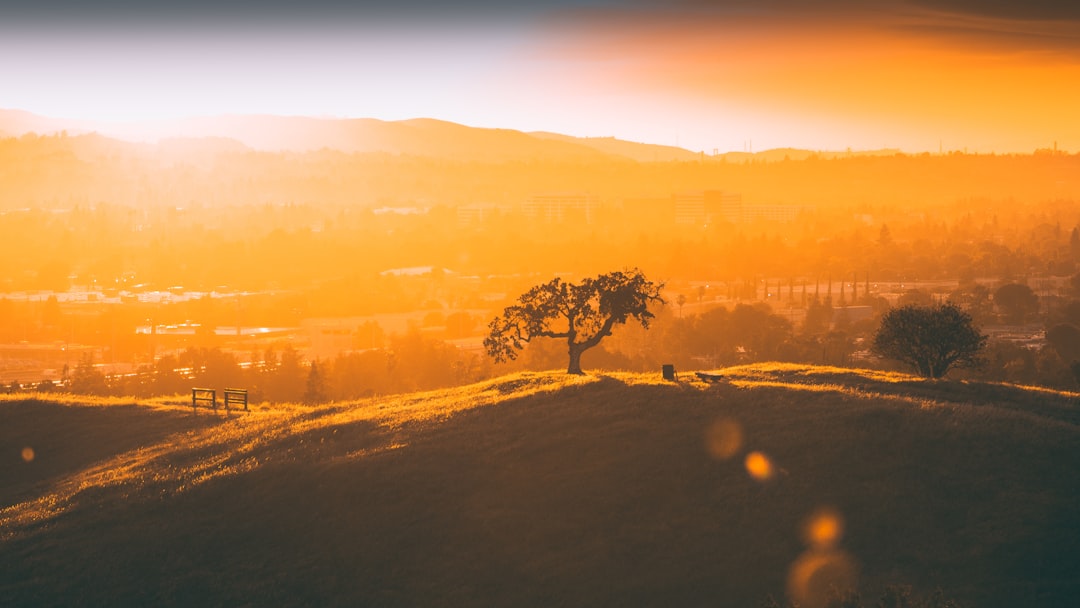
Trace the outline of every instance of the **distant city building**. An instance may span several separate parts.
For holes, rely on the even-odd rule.
[[[706,211],[710,222],[722,220],[734,223],[745,221],[745,208],[743,204],[742,195],[738,193],[731,193],[720,191],[705,191],[705,198]]]
[[[673,195],[673,202],[675,217],[675,223],[679,225],[705,225],[718,221],[725,221],[735,223],[743,221],[742,214],[743,205],[741,194],[715,190],[685,192]]]
[[[459,227],[477,226],[499,213],[498,207],[493,204],[473,204],[458,207],[456,211],[457,215],[457,222]]]
[[[671,201],[670,197],[654,198],[640,197],[638,198],[623,198],[616,204],[615,210],[624,218],[630,218],[635,222],[639,222],[648,225],[660,226],[672,223],[673,217],[670,211],[671,207]]]
[[[430,209],[427,207],[393,207],[386,206],[377,208],[371,210],[374,215],[423,215],[428,213]]]
[[[563,222],[569,220],[581,219],[587,223],[592,223],[599,209],[599,201],[596,196],[584,193],[544,193],[531,195],[522,205],[522,212],[525,217],[532,219],[549,222]]]
[[[790,222],[796,220],[803,208],[797,205],[775,204],[756,204],[752,205],[743,206],[741,210],[741,222],[748,222],[759,221]]]
[[[675,220],[676,225],[703,225],[707,223],[707,217],[705,207],[705,199],[703,190],[696,192],[686,192],[673,195],[673,201]]]
[[[702,226],[718,222],[741,223],[760,221],[789,222],[794,221],[802,210],[802,206],[781,204],[744,204],[741,194],[717,190],[682,192],[672,196],[675,224],[687,226]]]

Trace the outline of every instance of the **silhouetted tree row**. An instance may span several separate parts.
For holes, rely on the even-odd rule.
[[[484,358],[414,331],[401,336],[392,336],[387,347],[344,353],[325,360],[307,361],[292,346],[272,347],[245,359],[235,353],[216,348],[192,347],[173,355],[165,355],[133,374],[107,375],[89,353],[84,354],[69,375],[58,384],[44,381],[38,385],[25,386],[15,381],[7,390],[52,390],[91,395],[120,395],[141,397],[186,394],[194,387],[221,388],[247,388],[252,402],[318,403],[453,386],[479,380],[491,374],[491,367]]]

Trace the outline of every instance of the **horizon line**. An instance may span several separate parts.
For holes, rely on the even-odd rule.
[[[1057,140],[1044,147],[1038,147],[1028,151],[968,150],[969,146],[943,147],[939,141],[938,151],[928,149],[910,150],[902,147],[885,145],[874,148],[847,146],[842,149],[801,147],[796,145],[771,146],[760,151],[713,148],[712,153],[675,144],[627,139],[614,134],[602,135],[582,135],[547,129],[527,130],[515,127],[478,125],[432,116],[414,116],[406,118],[381,118],[374,116],[352,116],[336,114],[300,114],[261,112],[250,113],[227,111],[211,114],[205,113],[126,119],[57,116],[20,108],[0,107],[0,113],[8,112],[26,114],[39,120],[75,123],[70,127],[52,125],[51,130],[41,131],[30,129],[9,136],[18,137],[32,133],[41,137],[66,132],[79,136],[96,134],[112,139],[134,143],[156,143],[178,139],[205,139],[215,137],[233,140],[250,147],[241,140],[225,135],[202,134],[187,136],[174,134],[134,137],[105,132],[96,128],[110,126],[132,128],[141,125],[161,126],[189,121],[240,118],[273,119],[298,119],[331,122],[358,121],[371,121],[389,124],[429,121],[479,130],[498,131],[510,131],[528,135],[547,133],[577,139],[607,139],[633,144],[675,149],[710,158],[729,155],[755,156],[772,152],[787,150],[820,154],[861,154],[883,152],[914,156],[922,155],[943,156],[959,154],[979,156],[1010,155],[1031,155],[1047,151],[1069,155],[1074,153],[1059,147]]]

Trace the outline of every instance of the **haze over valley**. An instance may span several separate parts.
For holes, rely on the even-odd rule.
[[[739,606],[821,608],[1070,607],[1080,595],[1080,496],[1080,119],[1080,10],[1065,2],[984,3],[955,0],[629,2],[577,0],[362,3],[199,0],[174,5],[59,1],[0,8],[0,354],[0,604],[9,605]]]

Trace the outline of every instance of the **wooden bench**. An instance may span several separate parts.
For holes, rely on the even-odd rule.
[[[224,391],[224,402],[227,413],[230,409],[230,404],[243,404],[243,411],[248,411],[248,392],[246,389],[226,388]]]
[[[217,406],[216,395],[216,390],[205,388],[192,388],[192,407],[194,413],[200,401],[201,402],[210,404],[215,411]]]

